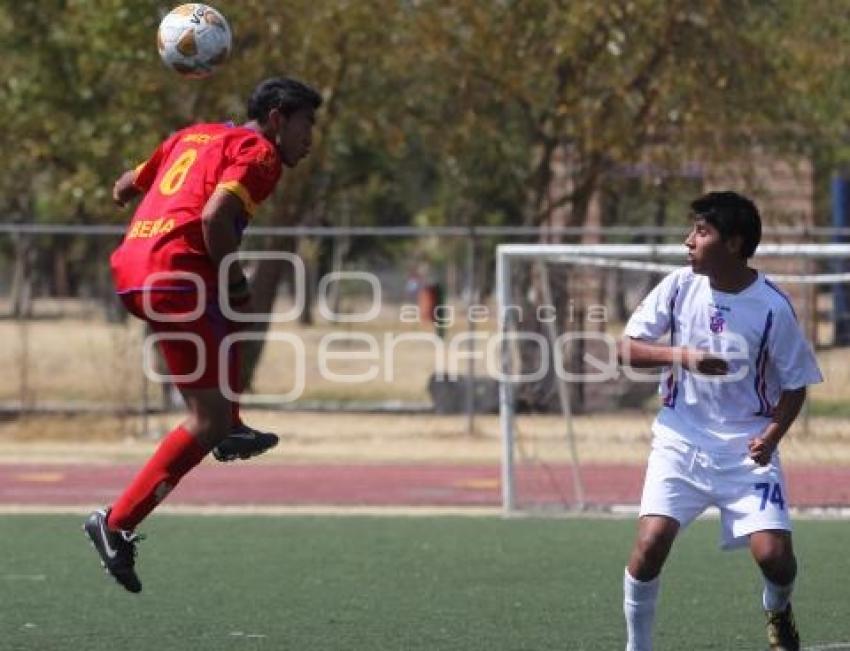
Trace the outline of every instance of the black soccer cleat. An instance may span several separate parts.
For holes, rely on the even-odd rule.
[[[767,633],[770,646],[769,647],[770,651],[800,651],[801,646],[800,639],[790,602],[784,611],[766,611],[767,623]]]
[[[262,454],[279,444],[279,437],[274,434],[261,432],[241,423],[232,429],[231,434],[213,448],[212,453],[216,460],[223,462],[227,462],[239,459],[245,460]]]
[[[108,509],[102,509],[92,512],[84,523],[83,528],[101,559],[101,563],[107,573],[113,576],[117,582],[130,592],[137,593],[141,591],[142,585],[134,569],[136,553],[136,543],[143,538],[138,534],[128,531],[111,531],[107,526]]]

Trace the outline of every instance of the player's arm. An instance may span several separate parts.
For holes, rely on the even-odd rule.
[[[233,193],[221,189],[215,191],[205,205],[202,214],[202,230],[207,251],[217,268],[227,255],[237,252],[240,241],[237,225],[244,222],[248,216],[242,200]],[[228,267],[228,291],[233,302],[240,303],[246,301],[249,295],[248,283],[242,267],[237,261]]]
[[[761,465],[767,465],[770,461],[772,454],[799,414],[805,401],[806,395],[806,386],[796,389],[783,391],[777,404],[771,421],[759,437],[750,440],[748,445],[750,457]]]
[[[725,375],[728,369],[726,362],[708,352],[678,345],[656,343],[663,337],[673,332],[675,306],[682,276],[681,269],[667,275],[658,285],[656,285],[637,308],[626,325],[624,335],[618,345],[618,360],[621,365],[637,368],[653,368],[679,366],[693,372],[709,375]]]
[[[768,345],[771,372],[775,372],[782,388],[778,402],[772,412],[771,420],[758,437],[749,442],[750,457],[762,466],[768,464],[775,449],[799,414],[805,401],[808,385],[816,384],[823,381],[814,353],[792,310],[779,308],[775,314],[774,325]]]
[[[728,365],[726,361],[713,355],[707,351],[681,346],[674,346],[650,342],[628,336],[621,339],[618,346],[618,359],[621,365],[626,365],[636,368],[654,368],[672,366],[680,366],[694,372],[706,375],[725,375],[728,371]]]
[[[138,196],[146,193],[153,183],[160,166],[178,140],[179,133],[160,143],[148,159],[133,169],[125,171],[117,180],[113,187],[113,200],[118,206],[123,207],[130,201]]]
[[[118,206],[123,207],[131,200],[144,192],[134,184],[136,174],[136,170],[127,170],[118,178],[113,187],[113,200]]]

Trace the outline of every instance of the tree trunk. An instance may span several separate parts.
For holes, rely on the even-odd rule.
[[[301,325],[308,326],[312,325],[314,321],[312,309],[315,302],[316,292],[318,280],[318,274],[320,246],[318,241],[312,238],[305,237],[299,240],[298,245],[297,252],[304,264],[305,270],[305,288],[304,306],[299,319]]]
[[[575,169],[584,171],[575,176],[556,177],[552,168],[557,158],[554,148],[545,147],[544,160],[549,169],[538,169],[535,175],[539,180],[550,184],[550,190],[542,193],[538,187],[530,206],[530,214],[537,216],[539,226],[553,221],[553,211],[558,210],[560,215],[558,226],[587,226],[601,171],[602,160],[593,157],[586,165],[575,164]],[[597,298],[596,284],[587,285],[588,278],[574,264],[565,271],[547,273],[555,316],[555,337],[569,331],[581,331],[585,326],[586,305]],[[546,336],[546,330],[537,315],[537,307],[542,304],[544,295],[541,276],[529,269],[522,269],[515,285],[517,292],[513,298],[522,306],[522,319],[517,328],[523,332],[532,332]],[[524,383],[517,391],[518,407],[533,411],[553,412],[560,408],[557,387],[558,380],[551,365],[555,361],[550,350],[550,370],[540,381]],[[531,342],[521,342],[519,346],[520,373],[531,373],[540,368],[541,361],[539,347]],[[584,365],[582,342],[574,339],[563,352],[564,365],[570,373],[579,373]],[[582,384],[574,382],[569,386],[571,403],[576,414],[584,409],[584,393]],[[541,231],[541,238],[550,243],[562,243],[564,236]],[[556,193],[562,197],[569,196],[570,200],[566,205],[560,200],[552,202],[551,198]],[[567,186],[566,193],[551,185],[558,182]],[[535,298],[530,301],[523,299],[530,294]]]
[[[71,295],[71,288],[69,276],[67,252],[62,246],[52,246],[51,251],[53,271],[53,292],[56,297],[67,297]]]
[[[25,235],[17,234],[14,238],[16,255],[15,264],[11,288],[10,307],[11,316],[15,318],[29,318],[32,313],[32,274],[33,270],[32,259],[32,250],[29,240]]]

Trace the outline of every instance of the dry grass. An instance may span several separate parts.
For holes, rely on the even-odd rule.
[[[402,462],[496,463],[501,453],[498,417],[481,415],[475,419],[475,434],[467,434],[465,417],[418,415],[279,412],[247,410],[244,417],[253,425],[283,434],[284,440],[278,448],[264,457],[264,461],[356,463]],[[142,422],[136,417],[123,418],[86,416],[29,416],[0,423],[0,458],[7,462],[16,460],[71,461],[139,459],[149,454],[157,438],[180,421],[177,414],[152,416],[148,421],[146,434],[142,432]],[[649,449],[651,416],[638,412],[629,414],[585,416],[574,418],[574,426],[579,457],[583,463],[644,462]],[[798,426],[781,445],[786,463],[850,464],[850,430],[835,427],[828,419],[812,419],[812,432],[805,435]],[[565,420],[556,416],[524,416],[518,419],[517,459],[554,463],[569,460]]]
[[[427,380],[436,369],[466,368],[456,355],[438,356],[435,344],[419,340],[401,340],[397,338],[430,336],[431,327],[400,321],[398,306],[387,306],[376,320],[363,324],[335,325],[319,322],[314,326],[305,327],[297,323],[273,324],[272,333],[295,338],[304,345],[300,351],[286,341],[268,343],[254,380],[255,393],[282,396],[295,388],[293,369],[303,369],[304,383],[300,398],[307,400],[388,400],[428,401]],[[145,385],[151,397],[157,393],[156,388],[145,382],[141,370],[143,329],[139,321],[131,319],[125,324],[111,324],[99,317],[82,318],[78,315],[70,318],[24,322],[0,321],[0,366],[7,371],[0,380],[0,400],[16,400],[24,396],[37,402],[78,400],[126,405],[139,403]],[[332,334],[372,335],[377,345],[372,359],[335,359],[328,363],[326,372],[322,373],[318,362],[323,339]],[[340,355],[369,350],[361,343],[346,340],[331,345],[330,350]],[[363,376],[372,367],[379,369],[378,377],[371,381],[341,382],[327,375]],[[457,322],[449,335],[462,331],[465,324]]]
[[[77,310],[64,318],[27,322],[0,321],[0,364],[6,371],[0,379],[0,400],[18,400],[22,395],[37,402],[80,400],[117,405],[138,405],[144,386],[153,404],[158,404],[158,388],[144,381],[140,368],[141,324],[135,320],[116,326]],[[494,416],[478,416],[474,435],[468,435],[464,416],[293,413],[259,410],[249,412],[252,424],[290,435],[270,459],[346,461],[497,461],[500,454],[498,419]],[[324,322],[308,328],[292,323],[276,325],[273,331],[294,335],[304,342],[305,400],[395,400],[428,402],[427,383],[437,364],[434,346],[426,342],[406,342],[393,347],[392,379],[382,350],[374,361],[347,359],[333,361],[331,371],[363,374],[373,362],[381,366],[378,379],[348,385],[321,377],[317,361],[322,338],[333,332],[369,333],[383,346],[383,336],[431,332],[424,325],[401,322],[398,307],[388,306],[373,322],[333,328]],[[73,454],[80,448],[89,459],[94,451],[106,458],[147,455],[156,435],[167,431],[180,418],[174,414],[149,418],[146,427],[137,417],[32,415],[0,423],[0,447],[8,458]],[[816,407],[805,432],[801,422],[783,445],[786,461],[814,463],[850,462],[850,350],[820,350],[818,357],[827,381],[810,392]],[[648,449],[650,425],[656,409],[651,405],[646,411],[577,417],[574,422],[579,455],[583,461],[644,461]],[[565,421],[557,416],[530,416],[519,418],[519,456],[555,462],[568,459]],[[267,347],[254,384],[258,393],[280,393],[292,390],[293,347],[284,343],[271,343]],[[455,352],[445,363],[449,369],[466,367]],[[467,326],[460,318],[451,331],[448,341]],[[494,322],[478,325],[478,331],[492,331]],[[336,351],[364,349],[350,343]],[[822,417],[825,405],[833,416]]]
[[[323,322],[307,328],[296,323],[276,324],[272,331],[304,342],[300,353],[288,342],[268,342],[255,378],[254,393],[281,396],[295,388],[293,369],[303,368],[304,385],[299,398],[306,400],[375,400],[428,401],[427,383],[434,370],[466,371],[466,364],[459,349],[451,344],[465,327],[463,319],[456,323],[446,339],[446,355],[439,355],[434,344],[421,340],[398,340],[402,337],[428,336],[431,330],[421,325],[400,322],[398,307],[389,306],[372,323],[332,326]],[[0,401],[24,398],[38,402],[77,400],[124,405],[139,405],[144,388],[153,401],[158,394],[157,387],[144,380],[141,369],[141,345],[143,334],[141,323],[133,318],[123,325],[110,324],[99,318],[72,318],[26,322],[0,321],[0,367],[6,371],[0,379]],[[850,352],[846,349],[824,349],[817,356],[827,382],[812,388],[811,397],[817,404],[840,410],[843,405],[850,405]],[[324,374],[319,364],[321,346],[327,335],[340,333],[373,335],[377,344],[370,359],[344,358],[346,353],[370,351],[364,344],[349,340],[335,343],[330,349],[343,357],[330,361]],[[352,377],[365,375],[371,367],[377,370],[377,377],[368,381],[342,382],[327,376],[329,372]],[[479,332],[493,330],[493,320],[478,327]],[[478,362],[478,373],[484,372],[483,364]]]

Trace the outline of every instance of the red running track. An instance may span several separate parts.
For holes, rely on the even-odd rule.
[[[501,504],[499,469],[497,465],[379,464],[373,465],[236,463],[227,465],[206,462],[189,474],[168,498],[169,505],[348,506],[495,507]],[[85,506],[110,503],[133,476],[139,466],[135,464],[58,464],[0,464],[0,505],[53,506]],[[850,505],[850,468],[805,466],[786,468],[791,504],[800,507],[833,507]],[[586,464],[582,469],[587,502],[599,506],[635,504],[639,501],[644,466],[620,464]],[[566,465],[518,467],[518,497],[520,501],[538,504],[567,504],[574,500],[570,469]]]

